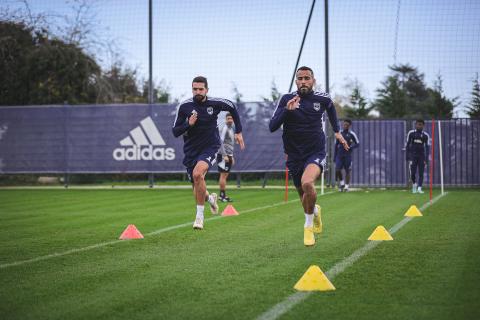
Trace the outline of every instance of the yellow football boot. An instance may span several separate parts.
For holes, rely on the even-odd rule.
[[[315,238],[313,230],[313,227],[307,227],[305,228],[304,229],[304,245],[307,246],[313,246],[315,243]]]
[[[318,211],[318,215],[316,217],[314,214],[313,223],[314,224],[313,231],[315,233],[321,233],[323,229],[323,226],[321,218],[321,207],[317,204],[314,206],[316,207]]]

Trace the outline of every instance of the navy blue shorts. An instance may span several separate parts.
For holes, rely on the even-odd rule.
[[[321,151],[321,152],[313,154],[303,159],[299,160],[293,160],[287,159],[286,164],[294,183],[296,188],[301,188],[301,179],[305,169],[309,164],[314,164],[318,166],[322,172],[326,163],[326,151]]]
[[[193,183],[193,171],[196,165],[199,161],[203,161],[207,163],[209,166],[208,170],[209,169],[216,163],[216,156],[218,149],[218,147],[212,147],[204,150],[197,155],[195,156],[185,157],[183,163],[186,167],[187,175],[190,182]]]
[[[335,161],[336,170],[342,170],[340,169],[350,170],[352,161],[351,156],[337,156],[336,160]]]

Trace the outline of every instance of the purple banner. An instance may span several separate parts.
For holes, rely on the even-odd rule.
[[[139,105],[0,107],[0,173],[106,173],[183,172],[183,138],[173,138],[171,130],[177,107],[171,104],[153,105]],[[358,120],[353,122],[352,129],[360,139],[360,148],[353,150],[352,186],[406,186],[409,180],[404,147],[407,132],[413,128],[413,122],[402,120]],[[272,134],[268,129],[268,123],[274,108],[271,103],[247,103],[237,105],[242,122],[247,149],[242,152],[235,146],[236,163],[232,172],[280,172],[285,170],[285,159],[280,130]],[[442,120],[442,144],[445,185],[460,186],[480,185],[480,121],[467,119]],[[325,175],[327,183],[334,184],[333,146],[334,138],[331,130],[328,136],[328,170]],[[438,126],[436,122],[435,141],[434,184],[440,184],[440,168]],[[431,122],[426,121],[425,130],[431,134]],[[425,182],[429,179],[429,171],[426,167]],[[224,115],[220,114],[219,123],[221,128]]]
[[[0,173],[87,173],[184,172],[183,161],[183,138],[174,138],[171,131],[176,111],[176,105],[110,105],[108,106],[52,106],[30,107],[0,107]],[[284,158],[281,146],[281,131],[274,134],[268,132],[268,122],[272,106],[263,104],[241,104],[239,109],[244,129],[244,136],[247,146],[245,152],[235,151],[236,162],[235,171],[281,171],[284,167]]]

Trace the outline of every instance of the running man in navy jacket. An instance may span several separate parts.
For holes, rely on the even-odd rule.
[[[348,151],[348,145],[340,133],[335,108],[331,99],[327,93],[314,91],[315,79],[312,69],[304,66],[299,68],[296,73],[296,79],[297,91],[281,96],[269,124],[270,131],[274,132],[283,125],[283,137],[284,150],[287,155],[287,166],[300,197],[305,214],[304,235],[304,244],[312,247],[315,243],[314,233],[322,232],[321,211],[320,206],[316,205],[316,194],[315,183],[324,168],[326,161],[325,136],[322,126],[322,116],[326,111],[336,137]]]
[[[194,193],[197,205],[196,218],[192,228],[202,230],[204,223],[204,207],[205,201],[209,202],[211,210],[213,214],[218,214],[217,196],[215,193],[209,194],[206,188],[205,176],[208,171],[216,162],[216,155],[221,145],[217,123],[218,114],[222,111],[227,111],[232,115],[235,125],[235,139],[243,151],[245,147],[242,134],[242,125],[235,105],[229,100],[218,98],[207,97],[208,89],[208,83],[206,77],[198,76],[193,79],[192,84],[192,88],[193,98],[184,101],[178,106],[177,113],[172,130],[175,137],[183,135],[184,143],[184,158],[183,163],[186,168],[189,180],[193,185]]]

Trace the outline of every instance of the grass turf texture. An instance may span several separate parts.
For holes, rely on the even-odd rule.
[[[294,292],[293,285],[311,264],[317,264],[325,271],[365,244],[367,238],[376,226],[381,224],[388,228],[399,222],[411,204],[421,205],[428,201],[428,195],[413,195],[400,190],[340,193],[318,197],[323,209],[324,232],[313,249],[303,247],[303,213],[294,191],[290,193],[291,202],[242,214],[246,210],[283,202],[283,193],[278,190],[231,190],[239,216],[206,221],[204,231],[194,232],[189,226],[150,236],[142,240],[122,241],[94,249],[16,266],[0,268],[0,312],[2,319],[81,319],[90,318],[105,319],[128,318],[157,319],[253,319]],[[409,318],[424,319],[479,318],[480,295],[478,266],[480,262],[480,217],[476,208],[479,190],[452,191],[423,212],[425,217],[416,218],[395,234],[394,241],[382,243],[332,281],[338,290],[331,292],[316,293],[281,317],[287,319],[324,318],[334,319]],[[0,190],[0,265],[116,240],[127,224],[133,223],[145,234],[174,225],[194,222],[194,205],[191,190]]]

